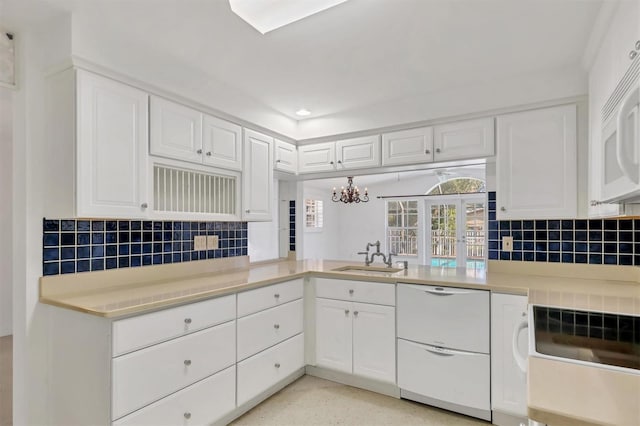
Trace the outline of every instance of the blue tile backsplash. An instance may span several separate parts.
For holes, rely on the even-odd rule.
[[[52,275],[120,268],[136,267],[146,265],[183,262],[197,260],[248,255],[247,222],[200,222],[178,221],[104,220],[73,220],[43,219],[43,275]],[[219,250],[193,251],[193,237],[199,235],[217,235],[219,239]]]
[[[296,233],[295,220],[296,214],[295,200],[290,200],[289,203],[289,251],[296,251],[295,241]]]
[[[546,220],[518,220],[500,221],[496,220],[496,192],[488,192],[488,260],[499,260],[601,264],[626,265],[640,265],[640,220],[624,218],[618,219],[568,219]],[[502,251],[501,241],[504,236],[513,236],[513,252]]]

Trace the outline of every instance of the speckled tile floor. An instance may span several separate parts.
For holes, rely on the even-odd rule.
[[[445,425],[466,426],[489,425],[490,423],[404,400],[394,398],[359,389],[306,375],[301,378],[233,422],[232,425],[288,426],[299,425],[356,425],[360,426],[389,425],[417,425],[428,426]]]

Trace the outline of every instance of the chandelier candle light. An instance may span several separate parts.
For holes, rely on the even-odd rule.
[[[332,201],[337,202],[349,203],[353,203],[368,202],[369,200],[367,188],[365,188],[363,196],[361,198],[359,188],[353,185],[353,177],[347,177],[348,181],[347,187],[342,187],[339,197],[334,186],[333,191]]]

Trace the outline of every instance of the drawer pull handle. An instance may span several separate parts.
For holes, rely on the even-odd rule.
[[[191,360],[187,359],[188,360],[184,360],[184,365],[186,366],[190,366],[192,362]]]
[[[192,323],[192,319],[190,318],[185,318],[184,320],[185,324],[190,324]]]
[[[455,294],[451,292],[447,292],[442,288],[439,287],[434,290],[424,290],[426,293],[441,296],[449,296]]]
[[[280,363],[275,363],[274,367],[275,365],[275,368],[280,368]]]
[[[191,413],[187,412],[185,412],[184,415],[185,419],[190,419],[191,417]]]
[[[353,295],[354,294],[354,290],[352,289],[350,289],[349,292],[350,295]]]
[[[358,311],[354,311],[353,313],[354,317],[357,317],[358,315]]]
[[[441,356],[453,356],[454,354],[449,352],[444,349],[437,347],[433,349],[424,349],[427,351],[434,354]]]
[[[277,329],[281,328],[280,327],[280,325],[278,324],[274,324],[274,328]]]
[[[273,295],[275,296],[274,297],[277,299],[281,296],[277,293]]]

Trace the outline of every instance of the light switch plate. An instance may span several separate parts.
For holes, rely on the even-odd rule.
[[[213,235],[215,236],[207,236],[206,239],[207,239],[206,244],[207,250],[214,250],[219,248],[218,237],[218,236]]]
[[[513,237],[511,236],[504,236],[502,239],[502,251],[508,252],[512,252],[513,250]]]
[[[195,236],[194,239],[194,250],[199,251],[203,251],[207,249],[207,240],[206,236]]]

